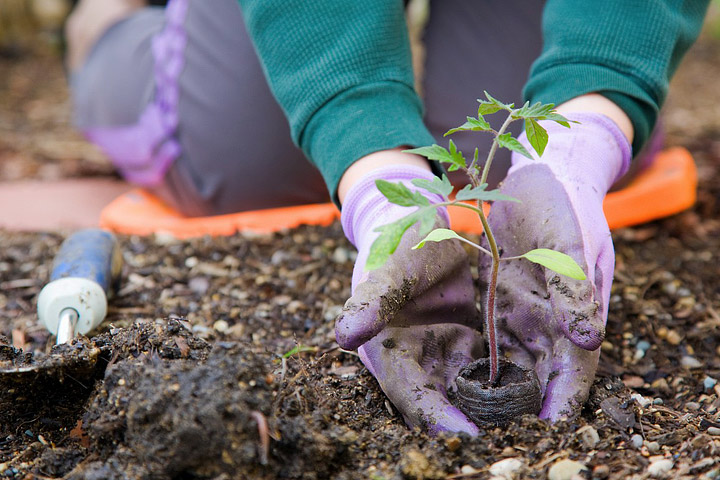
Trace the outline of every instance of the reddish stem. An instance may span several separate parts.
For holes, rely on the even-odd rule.
[[[485,310],[485,320],[488,339],[489,351],[490,373],[489,381],[491,385],[496,385],[498,378],[498,368],[499,362],[495,320],[494,315],[497,283],[500,257],[498,248],[484,212],[481,209],[480,217],[492,254],[492,263],[490,279],[488,285],[487,302]],[[483,209],[481,203],[479,208]]]

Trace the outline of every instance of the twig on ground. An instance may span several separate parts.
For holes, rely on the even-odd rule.
[[[267,420],[264,414],[259,411],[254,410],[250,412],[250,417],[255,420],[258,426],[258,431],[260,439],[260,445],[259,452],[260,462],[263,466],[268,464],[269,455],[270,439],[269,430]]]

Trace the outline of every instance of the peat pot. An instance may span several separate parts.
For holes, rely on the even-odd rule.
[[[499,363],[499,378],[495,387],[489,383],[490,362],[488,358],[481,358],[465,366],[460,372],[456,380],[457,388],[457,405],[473,422],[482,427],[499,426],[505,426],[512,420],[524,414],[539,414],[542,404],[542,398],[539,381],[534,370],[525,368],[513,362],[500,358]]]

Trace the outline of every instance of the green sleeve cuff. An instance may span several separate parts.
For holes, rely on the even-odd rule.
[[[337,189],[339,181],[348,167],[361,157],[378,151],[405,146],[412,148],[434,144],[434,139],[422,122],[422,105],[415,91],[404,83],[388,81],[365,84],[349,89],[334,97],[312,116],[299,141],[301,148],[322,173],[333,200],[337,204]]]
[[[529,101],[559,104],[578,96],[590,93],[602,94],[623,109],[632,122],[635,130],[633,150],[636,155],[648,139],[667,94],[670,80],[684,54],[698,36],[710,0],[662,0],[646,1],[612,0],[547,0],[543,13],[543,51],[533,65],[524,94]]]
[[[637,82],[625,75],[602,65],[581,63],[557,64],[532,76],[525,88],[524,95],[531,103],[538,102],[560,104],[578,96],[590,93],[599,93],[617,104],[629,117],[634,127],[633,151],[636,155],[648,139],[658,117],[658,100],[651,97]]]

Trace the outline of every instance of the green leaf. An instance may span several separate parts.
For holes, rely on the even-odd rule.
[[[451,172],[455,171],[461,168],[466,168],[467,166],[466,160],[462,154],[457,148],[453,141],[449,139],[449,152],[451,156],[450,165],[447,170]]]
[[[474,167],[475,172],[479,175],[481,170],[478,163],[479,157],[479,149],[476,147],[474,151],[473,159],[472,164]]]
[[[539,248],[530,251],[520,256],[533,262],[541,265],[557,273],[579,280],[584,280],[587,278],[581,267],[569,256],[563,253],[549,249]]]
[[[378,189],[388,200],[390,202],[402,206],[410,207],[411,206],[425,206],[429,205],[429,201],[419,192],[411,190],[401,183],[392,183],[378,178],[375,182]]]
[[[554,110],[555,106],[554,104],[543,104],[539,102],[532,105],[530,105],[528,101],[524,106],[512,113],[512,119],[533,119],[537,121],[544,120],[550,120],[569,128],[569,120]]]
[[[538,156],[542,156],[543,153],[548,141],[548,136],[547,131],[532,118],[525,118],[525,130],[527,138],[529,142],[538,154]]]
[[[450,164],[449,171],[454,171],[466,167],[466,162],[462,154],[462,152],[458,151],[453,141],[450,140],[449,145],[450,151],[436,144],[429,146],[406,150],[403,151],[406,153],[411,153],[423,156],[431,160]]]
[[[559,124],[567,128],[570,128],[570,123],[574,123],[578,124],[581,122],[567,120],[568,119],[560,114],[556,113],[551,113],[542,118],[538,120],[549,120],[554,121]]]
[[[539,102],[531,105],[527,101],[522,107],[514,112],[513,113],[512,117],[516,119],[523,118],[521,119],[543,117],[552,112],[554,108],[554,104],[543,104]]]
[[[415,223],[420,217],[417,211],[409,215],[389,224],[383,225],[375,230],[381,232],[371,246],[365,266],[365,270],[374,270],[384,265],[391,254],[395,251],[401,240],[406,230]]]
[[[470,200],[493,201],[511,201],[521,203],[519,199],[503,194],[498,190],[484,190],[488,187],[486,183],[474,188],[472,188],[469,184],[457,193],[455,198],[461,201]]]
[[[526,157],[532,160],[533,158],[532,156],[518,140],[512,137],[511,133],[507,133],[496,137],[498,144],[502,147],[521,154]]]
[[[477,100],[480,104],[478,108],[478,116],[488,115],[495,113],[501,109],[501,107],[491,102],[487,102],[480,99]]]
[[[452,230],[443,228],[438,228],[429,233],[424,239],[414,246],[413,245],[412,249],[418,249],[423,247],[426,242],[438,242],[449,239],[463,239],[457,233]]]
[[[293,355],[304,352],[317,352],[319,347],[308,346],[299,344],[287,352],[282,355],[282,358],[288,359]]]
[[[447,198],[453,190],[453,186],[445,174],[443,174],[441,178],[435,177],[430,181],[426,179],[415,179],[411,180],[412,184],[429,192],[438,194],[447,199]]]
[[[430,232],[435,223],[436,213],[436,208],[432,205],[423,207],[408,215],[391,223],[381,226],[376,229],[380,234],[371,246],[364,269],[368,271],[374,270],[383,266],[387,260],[395,251],[406,231],[417,222],[420,221],[420,226],[419,235],[423,236]]]
[[[428,234],[435,226],[437,210],[433,208],[428,209],[423,209],[423,211],[419,212],[420,218],[419,236],[424,236]]]
[[[444,136],[456,133],[462,131],[491,131],[492,129],[489,123],[482,118],[474,118],[468,116],[466,122],[462,125],[458,127],[452,129],[445,133]]]
[[[510,111],[514,108],[514,103],[506,104],[501,102],[493,97],[486,91],[483,91],[488,101],[485,101],[478,99],[478,103],[479,101],[482,107],[482,104],[491,105],[498,108],[495,111],[501,110],[499,109]]]

